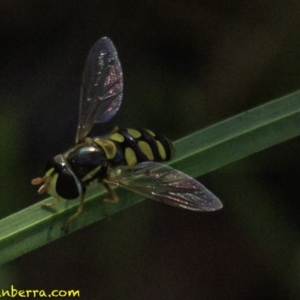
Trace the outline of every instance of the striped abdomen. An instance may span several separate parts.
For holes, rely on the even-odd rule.
[[[172,142],[162,135],[156,134],[149,130],[123,129],[119,129],[111,135],[107,140],[102,140],[98,138],[93,139],[104,151],[108,160],[109,160],[112,166],[125,165],[132,166],[145,161],[166,161],[171,159],[174,153]]]

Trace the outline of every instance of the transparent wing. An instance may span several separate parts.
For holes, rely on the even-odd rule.
[[[170,205],[190,210],[199,211],[214,211],[222,208],[223,206],[219,199],[199,182],[186,174],[165,165],[153,162],[144,162],[130,168],[126,167],[117,168],[110,176],[109,182],[117,184],[122,187],[131,190],[148,198]]]
[[[117,55],[117,51],[112,42],[109,38],[103,37],[97,41],[90,51],[84,69],[79,111],[79,119],[76,137],[76,143],[83,141],[95,123],[99,123],[108,122],[116,113],[121,105],[123,86],[123,77],[121,65]]]

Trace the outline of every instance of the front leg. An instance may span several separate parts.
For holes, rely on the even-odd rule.
[[[42,203],[42,207],[52,207],[58,204],[60,201],[61,200],[60,197],[57,197],[53,202],[49,203]]]

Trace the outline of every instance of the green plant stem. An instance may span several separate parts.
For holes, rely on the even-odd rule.
[[[257,152],[297,136],[300,134],[300,91],[273,101],[194,133],[175,142],[176,158],[169,165],[192,176],[196,177],[221,167]],[[53,209],[46,209],[41,207],[42,203],[54,201],[49,198],[5,218],[0,221],[0,265],[5,263],[28,252],[53,241],[65,235],[61,229],[70,215],[74,213],[78,205],[78,201],[62,201]],[[96,186],[89,190],[82,214],[70,225],[70,232],[74,231],[97,221],[105,217],[102,201],[105,197],[105,191]],[[118,204],[109,206],[109,214],[113,214],[142,200],[139,196],[123,189],[117,189],[118,196],[121,200]]]

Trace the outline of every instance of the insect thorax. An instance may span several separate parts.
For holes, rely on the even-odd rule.
[[[97,145],[88,143],[84,143],[84,144],[76,146],[72,149],[68,151],[66,155],[66,159],[74,172],[80,181],[87,184],[88,183],[96,178],[101,179],[105,178],[108,166],[108,162],[105,153],[102,148]]]
[[[95,144],[102,148],[105,153],[107,159],[112,167],[123,165],[133,166],[140,162],[151,161],[167,161],[171,159],[174,152],[172,142],[162,135],[156,134],[149,130],[141,129],[140,130],[134,129],[119,129],[104,140],[99,137],[94,138]]]

